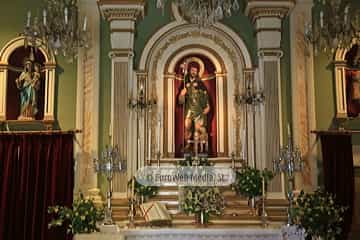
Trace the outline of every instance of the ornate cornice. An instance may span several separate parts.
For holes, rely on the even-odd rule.
[[[139,16],[142,17],[143,17],[143,12],[144,14],[143,8],[116,8],[118,7],[104,8],[100,7],[101,15],[102,13],[103,18],[110,22],[114,20],[131,20],[136,21],[136,20]]]
[[[134,56],[133,51],[133,49],[112,49],[109,53],[109,57],[110,59],[118,57],[127,57],[129,58]]]
[[[254,23],[258,18],[269,17],[276,17],[281,19],[284,18],[295,5],[296,4],[295,0],[276,0],[272,1],[258,0],[249,0],[246,7],[245,12],[246,15],[250,17],[251,21]]]

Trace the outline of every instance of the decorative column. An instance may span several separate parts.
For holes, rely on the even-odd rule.
[[[94,168],[93,159],[98,158],[99,148],[98,150],[99,128],[99,79],[100,63],[98,57],[100,53],[100,15],[98,9],[96,0],[81,0],[79,3],[80,13],[79,18],[83,21],[87,17],[87,29],[89,33],[89,49],[79,49],[77,79],[76,128],[82,130],[82,133],[77,135],[77,144],[75,144],[75,158],[76,162],[75,177],[75,185],[74,194],[76,195],[80,191],[99,202],[101,201],[100,192],[98,187],[97,176]]]
[[[283,54],[281,48],[282,20],[295,5],[295,1],[291,0],[276,0],[272,1],[260,0],[249,0],[246,7],[245,14],[249,16],[255,27],[257,40],[258,62],[259,65],[255,88],[263,90],[265,97],[265,103],[257,112],[255,118],[256,151],[257,155],[255,160],[257,168],[261,169],[265,168],[272,169],[272,160],[278,158],[280,146],[283,145],[282,132],[282,111],[283,107],[281,103],[282,95],[281,89],[282,89],[281,83],[280,60]],[[284,198],[285,196],[283,177],[276,177],[272,182],[269,189],[269,198]]]
[[[310,131],[316,129],[315,100],[314,74],[313,51],[313,46],[308,44],[304,39],[305,26],[312,23],[312,12],[313,0],[299,0],[291,13],[290,18],[290,36],[292,41],[290,41],[291,51],[291,80],[292,112],[292,129],[294,145],[300,149],[304,163],[304,168],[300,174],[295,174],[295,190],[305,189],[310,190],[317,185],[317,175],[316,156],[317,148],[315,135],[310,133]]]
[[[127,160],[127,175],[123,174],[115,174],[114,181],[114,192],[121,196],[126,195],[127,183],[128,179],[135,173],[137,165],[137,138],[136,117],[134,113],[129,116],[128,101],[131,92],[136,95],[137,91],[134,77],[133,64],[133,55],[135,24],[138,17],[143,15],[145,2],[144,0],[120,1],[99,0],[98,4],[103,17],[110,23],[111,47],[112,49],[109,55],[112,61],[112,79],[111,102],[111,122],[110,131],[113,146],[118,145],[121,159]]]

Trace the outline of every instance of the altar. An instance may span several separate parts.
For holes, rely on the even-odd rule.
[[[204,228],[193,229],[185,228],[169,228],[153,229],[139,228],[141,229],[121,230],[119,232],[105,233],[95,233],[75,236],[74,240],[146,240],[154,239],[159,240],[199,240],[203,239],[220,240],[282,240],[283,239],[280,229],[265,228],[245,228],[241,229],[237,228],[210,228],[212,229]]]

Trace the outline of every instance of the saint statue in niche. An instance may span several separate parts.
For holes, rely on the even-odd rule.
[[[40,87],[41,65],[35,62],[33,53],[31,50],[30,56],[24,60],[24,68],[19,77],[15,79],[16,86],[20,93],[20,115],[18,116],[18,120],[34,120],[35,116],[38,112],[37,101],[37,92]]]
[[[188,65],[186,62],[180,66],[182,67],[184,74],[184,82],[183,87],[180,92],[178,99],[179,104],[184,105],[184,144],[185,146],[184,151],[189,153],[192,149],[192,143],[194,147],[193,151],[198,152],[198,146],[200,143],[200,152],[207,151],[208,142],[208,138],[207,117],[211,110],[209,102],[209,97],[208,92],[206,87],[202,81],[199,76],[199,66],[194,62]]]

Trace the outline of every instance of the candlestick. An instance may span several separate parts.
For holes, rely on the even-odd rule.
[[[131,195],[131,200],[133,200],[135,195],[135,180],[136,180],[134,176],[133,175],[132,180]]]

